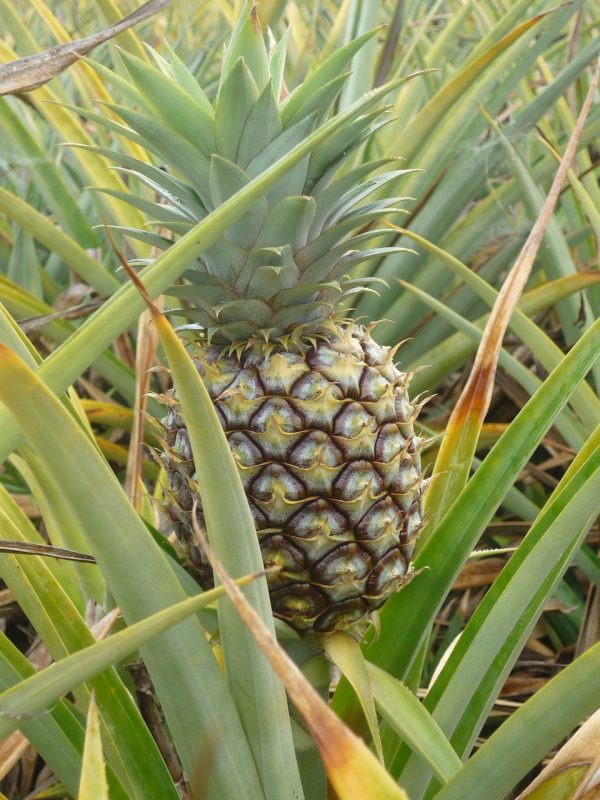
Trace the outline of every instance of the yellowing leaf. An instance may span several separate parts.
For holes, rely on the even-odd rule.
[[[573,800],[575,793],[589,769],[589,764],[573,765],[564,769],[547,779],[541,784],[532,793],[525,795],[530,800]]]
[[[78,800],[108,800],[108,787],[106,778],[98,712],[95,701],[92,697],[88,712],[83,758],[81,779],[78,796]]]
[[[600,752],[598,746],[600,735],[600,709],[588,719],[585,723],[559,751],[541,773],[516,800],[592,800],[600,795]]]

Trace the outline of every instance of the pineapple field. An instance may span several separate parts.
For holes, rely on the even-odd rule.
[[[415,0],[125,0],[0,0],[0,800],[587,800],[600,796],[600,11],[593,1]]]

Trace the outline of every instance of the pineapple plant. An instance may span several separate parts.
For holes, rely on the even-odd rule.
[[[345,722],[360,723],[366,712],[372,751],[350,736],[300,673],[285,661],[268,631],[237,596],[240,620],[230,602],[219,607],[220,653],[206,634],[214,630],[215,615],[194,613],[216,595],[197,592],[181,571],[170,564],[117,479],[118,460],[109,465],[80,422],[84,411],[103,428],[110,424],[111,440],[127,436],[121,427],[127,411],[112,401],[100,403],[104,422],[98,422],[99,403],[75,396],[57,398],[94,361],[91,377],[107,396],[117,393],[128,402],[136,394],[131,373],[105,357],[112,340],[136,322],[142,303],[133,284],[118,288],[104,258],[102,264],[62,230],[66,216],[48,215],[43,193],[17,196],[37,158],[5,171],[0,207],[10,223],[1,228],[0,257],[8,269],[2,278],[0,384],[3,459],[17,446],[21,433],[28,439],[0,476],[3,541],[2,579],[17,603],[11,602],[1,643],[0,700],[3,737],[19,728],[46,762],[43,771],[31,769],[31,750],[25,751],[30,786],[23,788],[23,772],[3,778],[2,789],[12,796],[18,781],[22,791],[36,793],[50,768],[62,785],[47,788],[60,794],[81,795],[106,773],[110,798],[173,798],[187,792],[186,778],[197,783],[189,794],[212,798],[249,797],[251,800],[289,800],[289,797],[324,798],[329,790],[310,742],[316,742],[333,790],[340,798],[435,796],[441,800],[485,794],[496,799],[520,791],[524,777],[589,715],[583,729],[591,739],[597,729],[599,646],[587,637],[590,647],[549,679],[499,726],[492,715],[501,688],[515,665],[522,673],[523,651],[537,640],[539,630],[554,633],[542,643],[553,672],[559,656],[569,656],[586,626],[585,595],[598,580],[592,538],[582,545],[598,514],[598,404],[593,382],[584,379],[599,351],[600,324],[577,328],[574,344],[563,357],[556,345],[569,342],[556,334],[561,306],[548,317],[541,312],[556,301],[592,290],[599,277],[588,270],[551,281],[546,260],[552,251],[557,259],[560,235],[569,236],[566,252],[588,264],[590,244],[593,247],[593,223],[587,232],[575,227],[594,208],[587,170],[573,195],[565,185],[558,205],[553,235],[544,254],[540,251],[536,303],[546,293],[543,308],[524,296],[523,310],[537,321],[521,318],[518,333],[531,355],[513,363],[503,354],[505,369],[529,392],[540,362],[550,375],[508,425],[490,453],[469,477],[476,440],[478,451],[499,432],[482,428],[481,406],[471,402],[468,416],[451,416],[435,468],[445,489],[427,497],[432,524],[413,569],[427,568],[385,608],[379,637],[367,637],[362,650],[343,632],[322,637],[316,644],[309,636],[289,650],[325,696],[331,684],[323,655],[316,670],[313,654],[323,649],[348,680],[336,684],[333,709]],[[230,575],[245,575],[247,597],[270,628],[266,581],[246,584],[258,572],[261,542],[266,563],[283,563],[275,593],[302,582],[326,596],[329,610],[340,601],[318,571],[316,549],[330,506],[340,512],[349,528],[328,534],[330,542],[346,531],[348,541],[364,549],[364,533],[348,512],[350,501],[336,495],[336,481],[345,465],[372,464],[379,476],[386,461],[375,451],[370,457],[345,456],[346,462],[326,461],[334,446],[357,438],[334,431],[344,409],[357,401],[376,421],[374,428],[363,425],[361,436],[393,423],[379,421],[363,392],[364,369],[382,369],[367,362],[371,355],[381,353],[384,361],[391,355],[376,345],[366,347],[373,332],[345,319],[349,302],[366,282],[349,283],[353,261],[372,255],[359,249],[368,242],[371,248],[382,247],[371,224],[396,204],[384,205],[382,190],[374,198],[383,204],[356,208],[339,200],[353,182],[364,187],[370,173],[385,186],[390,160],[359,176],[355,165],[371,153],[395,153],[395,126],[362,149],[358,130],[377,105],[372,95],[347,107],[347,91],[336,101],[334,79],[345,80],[343,71],[357,43],[338,55],[295,92],[275,91],[281,132],[289,133],[313,93],[316,131],[286,155],[289,138],[276,147],[277,131],[267,140],[274,164],[262,173],[247,160],[244,166],[239,167],[253,182],[223,204],[216,192],[223,180],[217,154],[226,152],[214,110],[226,95],[223,86],[210,85],[209,99],[169,51],[155,57],[157,69],[124,56],[132,80],[104,71],[128,105],[120,110],[124,126],[106,120],[107,128],[135,140],[106,154],[125,171],[111,184],[115,174],[87,154],[83,165],[73,159],[55,160],[58,171],[81,186],[90,182],[120,189],[145,181],[150,191],[129,198],[137,209],[108,198],[104,212],[122,225],[143,227],[143,214],[159,224],[156,233],[130,229],[132,235],[158,247],[170,248],[148,266],[142,279],[151,298],[167,291],[187,265],[189,273],[170,295],[181,294],[182,332],[200,372],[196,373],[170,326],[161,317],[158,325],[179,396],[167,398],[172,419],[165,422],[171,498],[167,501],[192,571],[205,585],[212,580],[189,530],[189,500],[177,480],[194,494],[197,473],[214,550]],[[433,20],[417,3],[405,21],[401,57],[419,50],[424,36],[434,46],[424,54],[431,59],[442,54],[442,44],[452,45],[440,61],[457,58],[438,80],[429,82],[419,98],[410,92],[401,97],[403,148],[412,162],[430,165],[428,181],[436,184],[436,199],[426,189],[406,191],[417,196],[418,216],[410,233],[436,260],[437,279],[429,280],[433,264],[419,264],[416,284],[452,297],[446,310],[464,339],[453,339],[445,354],[434,346],[436,357],[422,357],[427,342],[445,342],[439,302],[416,342],[422,350],[402,353],[403,362],[435,364],[436,378],[426,377],[429,386],[457,369],[456,350],[463,360],[477,345],[465,346],[464,325],[456,318],[456,284],[443,284],[442,271],[450,265],[490,305],[501,274],[470,254],[498,233],[491,223],[511,198],[517,210],[528,166],[541,190],[555,171],[554,156],[533,145],[525,156],[517,134],[543,113],[545,129],[563,151],[570,126],[556,95],[573,83],[573,101],[588,83],[588,97],[561,162],[562,176],[583,130],[578,157],[587,157],[597,114],[582,127],[598,85],[583,68],[596,54],[585,45],[591,35],[589,11],[580,32],[583,49],[572,59],[575,43],[564,22],[579,19],[579,6],[562,8],[554,14],[538,16],[539,29],[519,24],[523,48],[514,50],[516,12],[525,8]],[[312,197],[320,226],[301,235],[282,212],[282,231],[271,239],[269,261],[256,243],[244,248],[253,260],[244,281],[233,257],[194,260],[221,235],[220,246],[235,254],[234,228],[224,233],[253,198],[266,197],[270,214],[286,192],[275,186],[293,160],[311,153],[301,188],[288,189],[290,216]],[[49,341],[63,342],[36,370],[38,359],[16,324],[26,313],[47,322],[56,289],[70,285],[67,265],[103,295],[114,294],[81,326],[43,327],[43,338],[34,338],[45,351]],[[481,86],[476,90],[502,127],[508,126],[510,147],[523,160],[518,181],[510,167],[500,182],[475,179],[483,159],[493,163],[493,142],[474,124],[472,92],[468,90],[483,77],[489,93]],[[457,575],[478,543],[496,545],[508,535],[517,546],[493,551],[494,562],[486,567],[481,559],[492,553],[479,550],[473,573],[486,575],[485,595],[475,610],[471,603],[463,634],[448,647],[461,624],[460,612],[447,628],[448,610],[456,607]],[[29,103],[2,101],[4,121],[15,110],[43,142],[85,130],[74,114],[67,126],[62,114],[44,113],[52,88],[36,89]],[[109,663],[123,663],[124,649],[139,646],[160,706],[150,730],[135,703],[131,679],[124,680],[122,669],[97,672]],[[262,38],[248,8],[244,27],[236,28],[237,50],[227,68],[230,74],[241,57],[258,89],[264,68]],[[582,768],[573,756],[577,735],[525,793],[565,780],[572,790],[574,767],[580,791],[585,791],[594,765]],[[299,316],[266,328],[249,304],[258,299],[273,307],[288,289],[304,289],[311,296],[282,304]],[[398,340],[422,311],[416,303],[412,320],[408,289],[398,305],[391,286],[369,318],[386,317],[385,306],[393,310]],[[56,663],[37,672],[22,654],[24,613]],[[322,409],[317,419],[310,400],[295,394],[304,376],[329,387],[320,398],[341,400],[341,409],[328,421]],[[93,601],[114,620],[113,602],[121,609],[126,628],[98,640],[89,629]],[[284,521],[273,520],[275,491],[260,496],[257,480],[267,466],[278,465],[277,480],[286,488]],[[277,425],[256,429],[253,410],[248,421],[231,423],[226,411],[244,404],[268,405]],[[277,278],[286,267],[298,267],[291,285],[281,285],[277,294],[248,288],[263,266]],[[315,535],[301,539],[294,533],[295,511],[317,499]],[[346,262],[328,281],[325,270],[316,277],[312,295],[303,271],[343,246],[330,265]],[[41,274],[44,304],[16,282],[15,264]],[[236,116],[236,109],[249,121],[253,83],[229,104],[231,130],[245,126]],[[484,379],[460,396],[482,401],[492,382],[496,355],[487,349]],[[331,248],[302,261],[302,249],[335,230],[344,217],[349,229],[332,233]],[[299,630],[327,630],[327,611],[315,617],[287,616]],[[257,520],[257,540],[233,459],[219,426],[220,414]],[[304,573],[285,565],[284,541],[299,546],[306,560]],[[284,44],[266,59],[273,86],[280,78]],[[54,563],[47,556],[91,554],[98,565]],[[235,440],[250,441],[265,463],[243,462]],[[92,678],[101,731],[93,702],[89,707],[85,746],[83,718],[87,709],[87,692],[76,687]],[[298,465],[294,450],[305,439],[321,456]],[[171,24],[180,32],[189,16],[186,4],[174,4]],[[341,149],[332,132],[342,121],[357,127]],[[171,740],[169,770],[152,737],[164,727],[163,743]],[[70,102],[82,102],[80,81],[66,80],[63,87]],[[297,430],[280,413],[280,404],[303,417],[305,428]],[[523,540],[518,532],[498,534],[498,521],[516,528],[514,516],[528,528]],[[550,597],[564,602],[569,625],[555,612],[545,615]],[[401,254],[376,265],[378,275],[395,273]],[[547,447],[552,457],[532,472],[526,462]],[[40,236],[44,247],[22,250],[21,234]],[[223,320],[236,299],[246,300],[245,315]],[[346,372],[362,356],[366,366],[352,386]],[[21,502],[31,490],[44,525]],[[369,603],[369,579],[348,600]],[[577,454],[571,459],[553,451],[559,445],[555,433]],[[225,325],[252,321],[249,332],[225,333]],[[325,298],[329,311],[312,316],[306,307]],[[519,232],[510,221],[507,264]],[[98,96],[96,77],[86,69],[89,96]],[[306,496],[294,499],[287,491],[294,478]],[[401,375],[391,391],[402,400],[406,381]],[[338,468],[329,487],[322,484],[325,467]],[[450,391],[439,403],[449,411],[458,392]],[[457,259],[478,265],[480,277],[470,274]],[[230,163],[244,165],[239,151],[221,157]],[[5,139],[14,146],[22,128],[17,124]],[[430,687],[421,704],[409,689]],[[458,39],[450,33],[467,24],[471,35]],[[216,413],[200,383],[200,374],[211,389]],[[298,711],[290,715],[279,679]],[[333,627],[356,622],[357,618],[339,615]],[[423,374],[410,384],[413,393],[425,387]],[[266,650],[279,671],[268,670],[262,657]],[[361,14],[360,4],[344,4],[346,14]],[[372,752],[383,750],[389,776]],[[453,257],[434,244],[447,238]],[[347,356],[345,382],[335,371]],[[552,480],[538,482],[537,474],[550,468]],[[194,466],[186,452],[187,438],[193,440]],[[416,466],[418,442],[406,448]],[[430,641],[424,670],[420,677],[420,657]],[[192,614],[189,620],[165,632],[165,626]],[[555,179],[549,197],[556,199],[561,178]],[[271,536],[281,536],[269,553],[265,546]],[[136,148],[138,141],[154,151],[153,157]],[[14,19],[9,16],[8,41],[14,38]],[[214,377],[230,370],[221,389]],[[363,132],[383,121],[374,114]],[[382,498],[397,494],[384,482]],[[421,228],[424,216],[438,233]],[[488,589],[489,573],[503,567]],[[227,475],[226,490],[213,476]],[[312,739],[295,724],[302,718]],[[323,122],[333,101],[337,112]],[[171,231],[183,237],[171,247]],[[278,198],[266,194],[268,188],[280,190]],[[430,672],[444,654],[433,681]],[[6,247],[15,244],[7,266]],[[457,161],[445,172],[450,153]],[[468,320],[482,308],[465,311]],[[251,214],[239,226],[250,228]],[[408,440],[409,424],[399,432]],[[501,242],[491,249],[493,262]]]
[[[182,301],[171,313],[186,321],[180,328],[224,427],[251,509],[265,565],[280,567],[268,577],[273,613],[300,632],[329,633],[364,621],[410,578],[412,549],[423,519],[420,441],[413,428],[419,405],[408,398],[409,377],[393,364],[396,349],[377,345],[370,326],[346,318],[352,296],[371,288],[351,274],[354,264],[391,252],[393,247],[367,247],[385,231],[373,224],[400,200],[377,192],[405,172],[392,157],[347,166],[354,153],[387,120],[377,98],[366,94],[351,121],[294,168],[195,262],[168,294]],[[173,51],[154,55],[156,68],[124,52],[123,59],[131,79],[126,91],[137,108],[112,106],[126,125],[118,130],[158,155],[159,167],[113,151],[99,151],[152,190],[158,202],[121,196],[153,216],[158,232],[128,230],[124,232],[164,249],[172,242],[166,233],[181,235],[328,119],[347,77],[346,65],[371,34],[359,38],[332,55],[300,86],[288,93],[283,77],[286,37],[267,50],[254,6],[247,4],[225,52],[218,87],[212,101]],[[168,480],[165,506],[190,570],[204,588],[212,585],[212,572],[195,538],[191,519],[196,495],[193,459],[185,422],[175,392],[166,398],[162,460]],[[200,502],[196,511],[201,528],[204,523]]]

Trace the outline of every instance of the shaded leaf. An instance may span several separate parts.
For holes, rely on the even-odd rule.
[[[134,272],[123,262],[130,276],[144,296],[156,324],[173,376],[187,424],[194,460],[197,481],[207,528],[211,541],[233,573],[238,575],[248,571],[262,569],[263,563],[251,513],[246,500],[240,477],[215,409],[196,367],[166,318],[151,301]],[[252,751],[267,800],[286,800],[290,796],[302,798],[302,788],[295,758],[289,714],[283,690],[248,630],[229,603],[221,603],[218,607],[220,634],[229,686]],[[247,598],[274,636],[274,628],[266,581],[260,581],[246,591]]]

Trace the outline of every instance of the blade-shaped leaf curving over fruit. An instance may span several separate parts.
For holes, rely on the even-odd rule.
[[[150,299],[142,283],[129,266],[123,261],[124,267],[147,303],[169,363],[187,421],[187,429],[195,459],[194,481],[198,483],[200,496],[204,499],[204,515],[211,540],[232,572],[238,574],[245,568],[261,570],[262,560],[254,530],[254,525],[238,472],[210,397],[192,360],[166,318]],[[220,633],[228,682],[262,779],[270,784],[265,793],[269,798],[285,797],[291,788],[298,797],[302,796],[300,776],[295,766],[294,750],[288,711],[283,690],[245,626],[228,603],[219,604]],[[261,580],[247,590],[247,595],[272,635],[274,630],[266,582]]]

